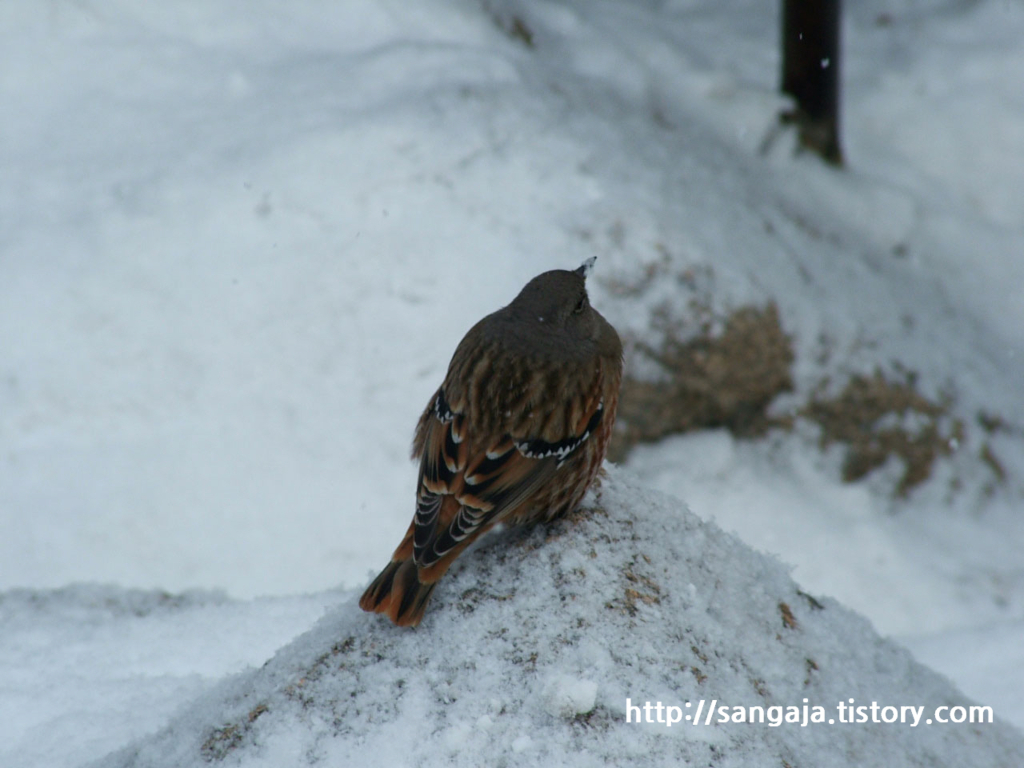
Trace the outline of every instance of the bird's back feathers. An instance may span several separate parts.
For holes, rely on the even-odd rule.
[[[511,305],[477,323],[457,347],[444,381],[420,417],[413,443],[413,457],[420,460],[415,515],[391,562],[364,593],[359,605],[365,610],[385,613],[398,625],[417,625],[437,580],[471,542],[499,522],[521,523],[549,519],[572,510],[596,475],[612,431],[622,370],[622,346],[613,328],[588,303],[581,272],[554,271],[533,279]]]

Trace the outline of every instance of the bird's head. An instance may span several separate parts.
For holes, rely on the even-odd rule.
[[[597,259],[593,256],[575,270],[554,270],[543,273],[532,279],[506,309],[508,318],[542,345],[556,346],[567,352],[591,353],[613,342],[606,336],[615,333],[604,319],[590,304],[585,280]],[[619,343],[616,334],[614,342]]]

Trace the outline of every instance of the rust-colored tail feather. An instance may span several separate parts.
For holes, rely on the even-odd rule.
[[[417,626],[421,621],[425,608],[437,582],[425,583],[420,581],[418,569],[412,557],[402,560],[392,560],[370,585],[360,599],[359,606],[366,611],[386,614],[397,626]]]

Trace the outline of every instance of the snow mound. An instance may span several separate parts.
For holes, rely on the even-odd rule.
[[[420,628],[400,629],[355,607],[356,594],[259,668],[231,677],[184,710],[165,729],[101,761],[102,766],[278,765],[481,765],[561,765],[621,764],[640,757],[648,765],[946,765],[1001,766],[1024,763],[1024,738],[1005,723],[925,725],[936,708],[971,705],[946,679],[915,662],[906,650],[878,636],[866,620],[829,599],[817,600],[798,589],[783,565],[692,514],[676,499],[636,486],[625,472],[613,468],[580,516],[549,527],[494,535],[460,559],[442,583]],[[647,702],[679,707],[677,714],[753,705],[822,706],[827,718],[837,718],[837,704],[853,699],[857,705],[924,706],[921,724],[839,723],[783,724],[723,722],[636,723],[642,706]]]

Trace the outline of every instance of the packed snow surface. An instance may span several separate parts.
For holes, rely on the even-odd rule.
[[[495,534],[459,560],[440,587],[423,623],[415,630],[397,628],[381,617],[360,612],[353,596],[261,667],[231,678],[202,696],[163,730],[101,763],[108,766],[187,766],[222,762],[250,767],[288,764],[474,766],[481,761],[505,766],[625,764],[638,759],[651,766],[850,765],[922,766],[936,764],[1002,767],[1024,761],[1024,736],[1004,723],[939,725],[931,718],[941,708],[972,704],[942,677],[916,662],[904,648],[878,637],[867,621],[830,599],[818,600],[800,591],[783,566],[689,512],[678,500],[641,488],[618,469],[589,500],[576,520],[527,533]],[[896,705],[924,707],[917,725],[881,722],[882,707]],[[877,706],[877,722],[841,723],[838,704]],[[797,722],[748,722],[778,704],[791,704],[798,713]],[[645,703],[677,708],[672,726],[664,713],[649,714]],[[821,722],[803,725],[803,706],[821,708]]]

